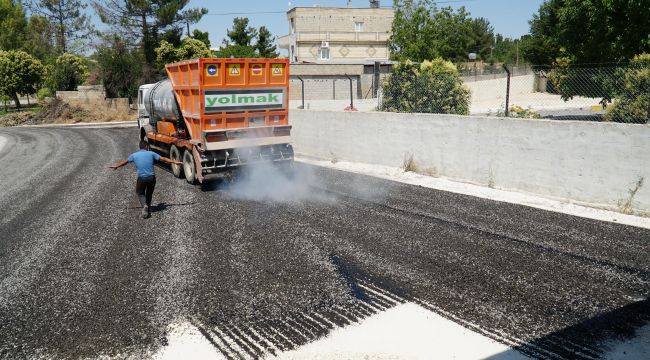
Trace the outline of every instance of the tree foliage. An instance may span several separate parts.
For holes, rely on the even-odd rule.
[[[25,36],[23,47],[29,53],[43,62],[48,62],[55,57],[56,52],[53,37],[54,29],[50,23],[45,17],[38,15],[32,15],[29,19]]]
[[[89,16],[84,13],[88,5],[80,0],[30,0],[29,5],[32,12],[42,16],[48,20],[53,28],[57,47],[59,53],[65,53],[71,51],[71,45],[78,41],[88,40],[93,33],[94,29]]]
[[[257,58],[258,54],[252,46],[232,45],[222,47],[216,51],[216,57],[223,58]]]
[[[203,32],[197,29],[194,29],[191,37],[200,41],[204,43],[208,49],[211,47],[211,43],[209,39],[209,33],[207,32]]]
[[[229,45],[252,46],[252,41],[256,38],[258,34],[258,30],[253,27],[249,26],[249,19],[245,17],[241,18],[236,16],[233,21],[233,28],[227,31],[227,39],[224,39],[223,44],[227,46]]]
[[[592,1],[576,0],[549,0],[544,2],[530,23],[532,36],[522,49],[528,59],[537,65],[553,65],[560,56],[566,57],[574,64],[615,63],[629,61],[637,54],[650,51],[650,18],[647,1],[613,0],[596,0]]]
[[[650,114],[650,54],[642,54],[634,57],[625,72],[623,83],[623,90],[617,97],[612,106],[607,109],[605,120],[610,121],[632,123],[643,123],[649,120]]]
[[[106,38],[104,43],[99,46],[93,57],[96,60],[100,79],[105,88],[108,97],[127,97],[135,95],[142,79],[143,60],[141,52],[130,48],[125,40],[117,36]]]
[[[197,8],[185,9],[190,0],[94,0],[93,4],[102,22],[110,25],[115,33],[119,34],[128,41],[140,44],[145,63],[145,79],[152,82],[156,77],[155,65],[156,61],[156,54],[155,49],[160,45],[161,35],[168,31],[181,29],[184,25],[197,23],[209,11],[204,8]]]
[[[0,50],[14,50],[22,48],[25,34],[27,27],[27,23],[24,11],[20,3],[12,0],[0,0]]]
[[[157,62],[160,70],[163,70],[165,65],[183,60],[210,57],[214,56],[213,52],[208,48],[204,42],[193,38],[184,38],[180,47],[175,47],[171,44],[163,40],[160,46],[155,50],[157,55]]]
[[[223,46],[216,52],[216,56],[226,58],[256,58],[260,57],[267,58],[278,58],[277,48],[274,44],[274,39],[267,27],[263,26],[259,29],[249,26],[249,18],[234,18],[232,29],[228,30],[227,34],[227,38],[223,40]]]
[[[83,84],[89,73],[88,67],[84,59],[79,56],[68,53],[64,53],[56,59],[52,66],[50,66],[47,73],[47,77],[45,82],[48,88],[52,91],[75,91],[79,85]]]
[[[438,8],[433,0],[394,0],[395,16],[392,27],[392,35],[389,41],[391,56],[394,60],[402,61],[408,59],[417,62],[432,58],[441,57],[448,60],[461,61],[467,60],[468,53],[477,53],[479,59],[488,60],[494,36],[492,27],[485,18],[472,19],[463,6],[455,11],[450,7]]]
[[[394,66],[390,75],[382,85],[383,99],[381,110],[393,112],[424,113],[437,113],[465,115],[469,115],[470,91],[465,86],[454,63],[438,58],[431,61],[426,60],[418,65],[408,60]]]
[[[18,50],[13,50],[9,51],[0,51],[0,94],[7,96],[13,99],[17,108],[20,108],[20,103],[18,95],[28,95],[36,93],[42,83],[44,69],[42,63],[24,51]]]
[[[274,44],[274,40],[272,35],[270,31],[265,26],[261,26],[259,30],[256,43],[255,48],[259,56],[263,58],[276,58],[280,55],[276,52],[277,48]]]

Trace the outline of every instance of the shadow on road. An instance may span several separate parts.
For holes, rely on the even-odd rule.
[[[158,204],[150,206],[150,210],[152,213],[161,212],[167,210],[174,207],[180,207],[191,206],[195,204],[196,203],[190,203],[174,204],[170,204],[163,202]]]
[[[162,212],[175,207],[183,207],[195,205],[197,203],[187,203],[169,204],[165,202],[162,202],[155,205],[150,206],[150,211],[151,213]],[[142,206],[138,206],[134,207],[127,207],[126,210],[133,210],[142,209]]]
[[[608,343],[623,340],[628,340],[634,338],[638,330],[650,323],[650,298],[641,301],[635,302],[618,309],[587,319],[577,324],[515,347],[512,350],[487,358],[491,360],[499,360],[510,359],[512,351],[517,351],[536,358],[585,359],[601,358],[608,349],[604,345]]]

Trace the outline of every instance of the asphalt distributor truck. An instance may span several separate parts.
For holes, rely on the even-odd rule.
[[[184,177],[190,184],[201,183],[211,175],[215,175],[244,166],[262,162],[271,162],[281,165],[292,165],[294,155],[290,140],[291,127],[288,123],[289,64],[287,59],[230,59],[202,58],[165,65],[168,78],[157,83],[140,86],[138,94],[138,118],[140,139],[148,142],[152,149],[184,164],[170,166],[175,177]]]

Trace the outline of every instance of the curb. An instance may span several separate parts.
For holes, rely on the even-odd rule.
[[[87,123],[65,124],[51,124],[29,125],[21,125],[18,127],[35,128],[118,128],[137,127],[138,124],[136,120],[129,121],[114,122],[92,123]]]

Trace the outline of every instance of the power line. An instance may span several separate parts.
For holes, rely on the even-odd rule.
[[[220,16],[241,15],[247,15],[268,14],[283,14],[287,12],[285,11],[264,11],[260,12],[240,12],[220,13],[209,13],[205,15],[216,16]]]
[[[238,12],[216,13],[211,13],[205,14],[212,16],[222,16],[243,15],[247,15],[270,14],[284,14],[288,11],[258,11],[254,12]],[[448,0],[446,1],[436,1],[436,4],[458,3],[473,2],[477,0]],[[382,6],[382,8],[392,8],[392,6]]]

